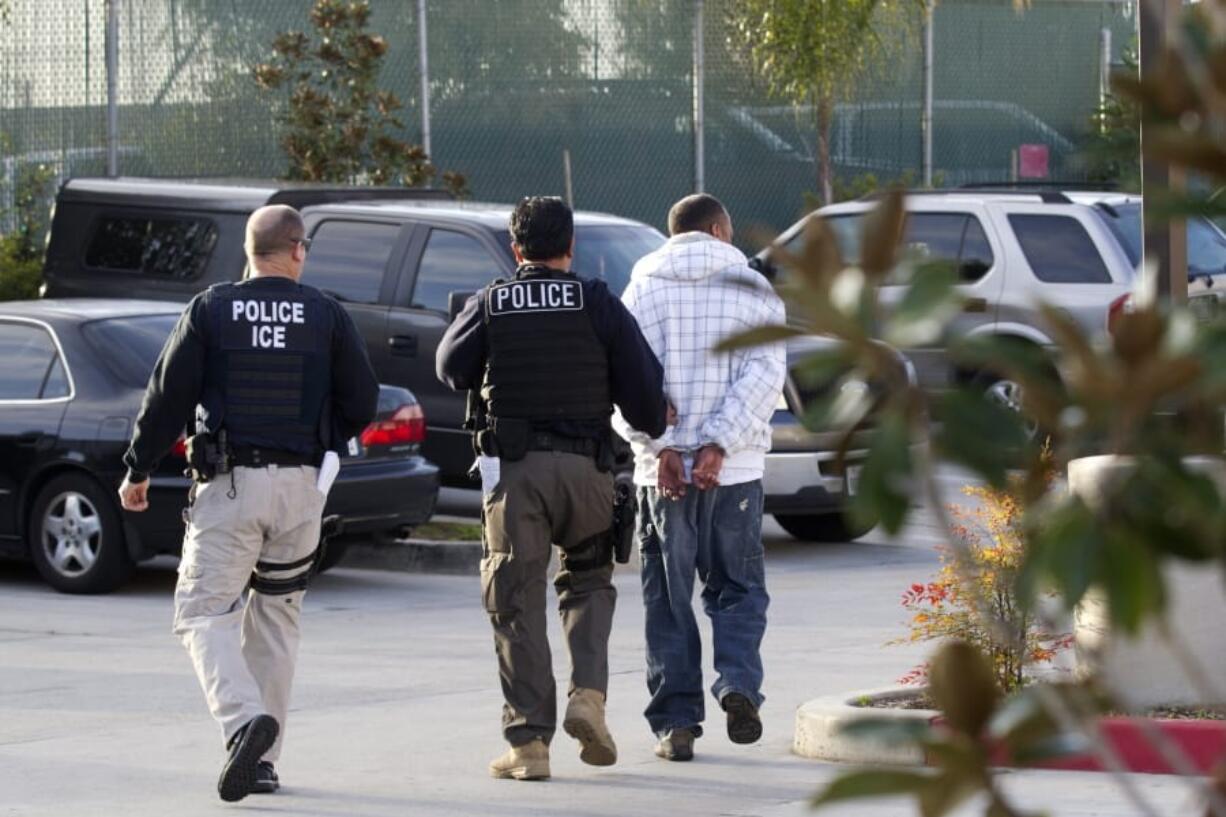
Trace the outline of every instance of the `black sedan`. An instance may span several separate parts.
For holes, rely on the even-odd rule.
[[[149,511],[128,514],[119,508],[116,490],[124,473],[122,460],[150,371],[179,314],[179,305],[163,302],[105,299],[71,299],[0,303],[0,554],[32,559],[45,580],[59,591],[88,593],[107,592],[124,583],[136,562],[180,550],[188,486],[182,445],[177,447],[151,478]],[[345,533],[393,534],[428,520],[438,494],[438,469],[419,454],[425,434],[425,416],[413,395],[404,388],[381,386],[378,417],[350,446],[324,512],[342,516]],[[343,545],[329,549],[334,563]]]

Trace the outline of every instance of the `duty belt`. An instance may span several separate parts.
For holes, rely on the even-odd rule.
[[[265,467],[270,465],[285,466],[293,466],[316,465],[320,462],[321,456],[313,454],[305,454],[283,450],[253,447],[254,446],[233,446],[231,450],[231,462],[232,466],[255,467]]]
[[[529,436],[528,450],[535,451],[554,451],[575,454],[582,456],[595,457],[599,449],[599,441],[589,438],[582,438],[568,437],[545,432],[534,432]]]

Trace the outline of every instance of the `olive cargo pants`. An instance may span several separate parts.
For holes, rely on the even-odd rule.
[[[230,498],[231,478],[228,473],[195,488],[175,592],[174,631],[189,653],[210,710],[227,741],[249,720],[264,713],[273,716],[280,726],[279,738],[263,759],[273,762],[280,753],[300,635],[299,618],[304,590],[282,595],[266,595],[245,590],[258,560],[286,565],[309,556],[318,545],[324,496],[316,487],[317,468],[268,466],[263,468],[238,467],[234,471],[234,498]],[[288,570],[260,572],[275,580],[292,577],[310,569],[310,564]]]
[[[573,569],[574,562],[590,555],[579,551],[584,540],[609,528],[612,519],[613,475],[599,471],[592,458],[570,453],[531,451],[521,461],[501,461],[498,482],[483,496],[484,552],[481,568],[482,599],[492,622],[504,698],[503,733],[510,745],[522,745],[540,736],[548,743],[555,732],[557,716],[556,687],[546,629],[546,576],[554,544],[562,549],[561,566],[554,579],[562,625],[571,658],[570,691],[580,687],[608,692],[608,644],[616,598],[612,559],[597,567]]]

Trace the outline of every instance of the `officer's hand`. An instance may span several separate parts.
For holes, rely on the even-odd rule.
[[[725,453],[719,446],[709,445],[700,449],[696,456],[692,473],[693,484],[700,490],[707,490],[719,486],[719,475],[723,464]]]
[[[672,449],[665,449],[659,456],[657,474],[657,489],[666,499],[677,500],[683,497],[686,491],[686,486],[683,460],[680,452]]]
[[[148,479],[138,483],[131,483],[126,476],[119,489],[121,505],[125,510],[137,512],[145,511],[148,507],[148,489],[149,483]]]

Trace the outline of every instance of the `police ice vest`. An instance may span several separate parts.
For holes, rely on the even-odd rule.
[[[584,284],[573,275],[538,270],[521,270],[514,280],[493,284],[485,291],[484,310],[489,347],[482,396],[491,417],[537,421],[562,420],[606,420],[613,413],[609,388],[608,351],[593,329]]]
[[[250,282],[216,285],[210,293],[208,369],[204,391],[220,409],[220,423],[209,422],[210,429],[226,428],[231,445],[264,447],[309,455],[322,450],[326,402],[330,393],[333,320],[328,302],[316,289],[287,281],[273,284]]]

